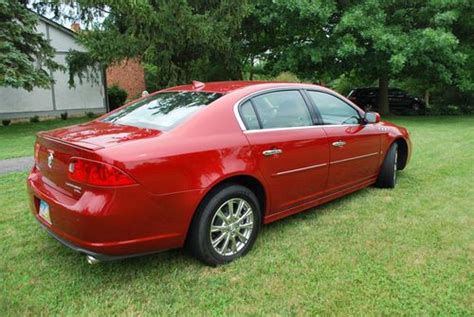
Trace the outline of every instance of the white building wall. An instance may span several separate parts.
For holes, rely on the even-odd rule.
[[[35,111],[49,111],[54,110],[51,90],[35,88],[30,92],[23,89],[7,88],[0,87],[0,114],[3,117],[9,117],[5,114],[10,114]]]
[[[100,113],[106,111],[106,100],[103,76],[99,70],[100,76],[99,83],[92,83],[84,79],[82,85],[77,78],[75,82],[75,88],[70,88],[67,82],[69,77],[68,72],[56,71],[52,74],[55,82],[50,89],[35,88],[30,92],[23,89],[17,89],[8,87],[0,87],[0,119],[7,118],[26,118],[35,115],[58,115],[62,112],[67,111],[70,113],[84,113],[89,111]],[[69,33],[58,26],[49,24],[40,19],[37,30],[50,40],[51,45],[55,48],[56,52],[55,60],[62,65],[66,65],[65,58],[67,52],[71,49],[85,51],[85,49],[75,42],[74,37]]]
[[[104,103],[104,92],[103,83],[89,82],[84,78],[81,86],[79,79],[75,79],[75,87],[69,87],[68,81],[70,75],[66,72],[56,71],[53,75],[56,81],[54,86],[55,102],[56,109],[64,111],[64,110],[79,109],[86,109],[84,110],[99,108],[103,107]],[[67,54],[58,54],[55,59],[59,64],[66,64],[65,58]]]
[[[62,30],[56,28],[49,25],[49,37],[51,45],[59,52],[67,52],[71,49],[81,51],[86,51],[83,47],[76,43],[73,37]],[[43,24],[45,23],[41,21]]]

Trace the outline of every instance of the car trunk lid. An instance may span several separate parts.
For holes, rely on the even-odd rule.
[[[106,123],[98,121],[88,123],[44,132],[40,132],[37,136],[37,146],[39,146],[37,153],[36,166],[40,171],[46,183],[65,193],[72,195],[80,193],[78,186],[69,180],[68,175],[69,162],[72,157],[78,157],[95,160],[101,160],[100,156],[95,151],[109,147],[150,137],[155,137],[161,134],[160,131],[129,126]]]

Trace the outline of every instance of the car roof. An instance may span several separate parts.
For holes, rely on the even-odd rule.
[[[353,91],[366,91],[377,90],[380,88],[376,87],[362,87],[360,88],[354,88]],[[395,87],[390,87],[389,90],[394,91],[403,91],[402,89]]]
[[[196,91],[226,94],[236,90],[251,86],[260,85],[264,85],[268,86],[274,83],[276,87],[282,84],[286,84],[285,82],[269,81],[215,81],[217,82],[213,82],[201,83],[197,81],[198,85],[191,84],[178,86],[173,87],[162,90],[159,92],[182,91]]]

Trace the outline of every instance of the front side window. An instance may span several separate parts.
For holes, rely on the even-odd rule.
[[[360,124],[360,116],[359,112],[349,105],[340,99],[336,97],[326,93],[313,91],[307,91],[310,97],[316,105],[321,115],[324,124],[329,125],[352,124]]]
[[[101,121],[145,128],[156,129],[166,131],[171,129],[202,109],[209,104],[222,96],[223,94],[215,93],[185,91],[183,92],[166,92],[157,94],[144,99],[107,116]]]
[[[313,123],[307,106],[300,92],[298,91],[279,91],[264,94],[253,98],[252,101],[258,118],[263,129],[276,128],[281,128],[307,126],[313,125]]]

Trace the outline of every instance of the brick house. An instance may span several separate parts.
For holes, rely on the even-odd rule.
[[[129,100],[134,99],[141,96],[141,93],[146,90],[144,70],[143,67],[139,61],[135,59],[128,59],[130,60],[125,60],[115,65],[109,66],[106,71],[106,75],[107,87],[110,87],[115,84],[127,91]]]

